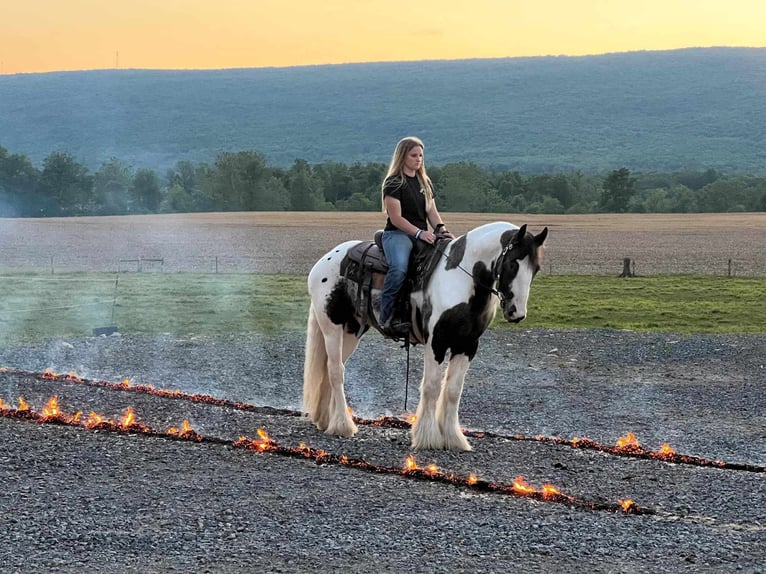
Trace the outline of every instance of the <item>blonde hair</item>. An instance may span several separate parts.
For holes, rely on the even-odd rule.
[[[408,136],[401,139],[397,144],[381,188],[382,212],[386,212],[383,190],[391,178],[400,180],[400,185],[404,185],[406,178],[404,171],[404,167],[405,159],[410,151],[415,147],[419,147],[424,150],[424,144],[419,138],[412,136]],[[418,179],[426,197],[426,204],[427,208],[433,200],[433,190],[432,183],[426,172],[425,161],[423,161],[416,173]]]

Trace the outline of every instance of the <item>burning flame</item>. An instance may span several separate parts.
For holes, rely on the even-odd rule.
[[[417,419],[417,415],[415,414],[405,414],[404,417],[406,421],[413,425],[416,423]]]
[[[514,481],[512,485],[513,491],[522,494],[533,494],[537,492],[532,486],[527,483],[523,477],[519,476]]]
[[[55,372],[50,369],[51,368],[46,368],[42,376],[43,379],[54,379],[58,378],[59,374]]]
[[[92,411],[89,414],[85,424],[86,427],[89,428],[95,427],[104,422],[104,417]]]
[[[412,454],[410,454],[405,460],[405,464],[404,466],[405,470],[410,471],[416,470],[419,468],[418,467]]]
[[[0,410],[7,410],[11,409],[11,406],[8,404],[4,402],[2,398],[0,398]]]
[[[269,436],[265,430],[261,428],[257,428],[257,433],[260,439],[251,441],[253,446],[260,452],[268,451],[273,446],[274,442]]]
[[[179,429],[171,426],[168,430],[168,434],[175,435],[182,435],[189,434],[194,432],[188,420],[184,419],[182,423],[182,427],[179,431]]]
[[[126,410],[120,423],[120,425],[124,427],[128,427],[132,425],[135,421],[136,417],[135,413],[130,405]]]
[[[544,484],[542,488],[543,496],[547,498],[558,496],[561,496],[562,494],[555,486],[548,484]]]
[[[131,385],[130,379],[126,378],[120,384],[125,387],[130,387]]]
[[[30,408],[29,404],[25,401],[23,397],[19,396],[18,399],[18,411],[28,411],[31,409]]]
[[[477,484],[478,480],[478,478],[476,474],[472,473],[470,473],[466,481],[466,483],[470,486]]]
[[[47,404],[43,408],[43,416],[48,417],[57,417],[60,413],[58,403],[58,396],[54,396],[49,399]]]
[[[636,507],[635,502],[629,499],[621,500],[623,499],[618,499],[618,502],[624,512],[629,512],[633,511]]]
[[[632,432],[628,432],[625,436],[619,438],[617,442],[617,448],[640,448],[640,444]]]
[[[434,464],[429,464],[425,469],[427,473],[427,474],[434,475],[438,474],[439,470],[437,466]]]
[[[660,450],[661,454],[670,455],[675,455],[676,451],[666,443],[663,443]]]

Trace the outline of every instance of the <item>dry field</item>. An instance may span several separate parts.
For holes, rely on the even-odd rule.
[[[162,259],[162,263],[148,261],[143,264],[144,271],[193,272],[234,272],[305,273],[324,252],[345,240],[370,238],[384,221],[381,213],[281,212],[252,212],[244,213],[180,214],[137,216],[0,220],[0,269],[52,270],[56,271],[136,269],[138,263],[119,260]],[[766,276],[766,213],[726,214],[527,215],[444,213],[444,220],[457,235],[481,224],[498,220],[509,220],[518,225],[527,223],[535,233],[545,226],[550,228],[544,272],[556,274],[619,274],[624,256],[634,259],[637,274],[698,274],[727,275],[730,261],[734,276]]]

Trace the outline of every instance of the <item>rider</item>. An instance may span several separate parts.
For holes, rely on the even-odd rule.
[[[432,183],[426,172],[424,161],[424,146],[422,141],[416,137],[408,136],[398,142],[382,186],[383,211],[388,216],[382,239],[383,250],[389,267],[385,279],[381,299],[380,324],[384,332],[390,335],[407,335],[411,324],[395,320],[393,309],[396,298],[407,274],[410,255],[414,242],[419,240],[434,245],[438,235],[454,239],[453,235],[446,229],[435,204]],[[427,229],[430,222],[433,232]]]

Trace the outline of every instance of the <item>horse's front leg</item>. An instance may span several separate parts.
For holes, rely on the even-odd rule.
[[[424,353],[424,364],[423,377],[420,389],[420,399],[416,413],[416,419],[411,432],[411,446],[415,449],[444,449],[444,442],[441,429],[436,417],[436,408],[441,386],[441,369],[435,358],[431,348],[428,344]]]
[[[358,430],[349,411],[344,389],[345,367],[345,362],[356,347],[358,342],[354,335],[345,333],[342,326],[335,330],[335,336],[326,336],[325,340],[327,355],[327,366],[331,395],[329,401],[329,418],[325,433],[334,435],[348,437],[353,436]]]
[[[436,417],[443,436],[445,450],[457,450],[470,451],[471,447],[464,435],[460,426],[458,413],[464,382],[464,378],[470,364],[470,359],[464,354],[458,354],[450,358],[445,378],[438,401],[436,412]]]

